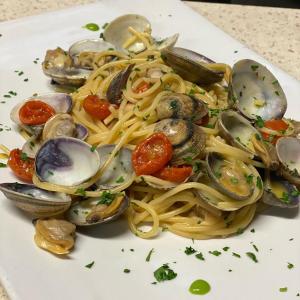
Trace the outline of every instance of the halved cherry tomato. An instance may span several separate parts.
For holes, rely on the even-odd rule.
[[[282,131],[286,130],[289,126],[284,120],[280,119],[278,120],[274,119],[272,120],[268,120],[264,122],[264,126],[267,128],[278,131]]]
[[[133,166],[135,171],[137,175],[148,175],[153,174],[163,168],[168,162],[172,156],[172,145],[167,136],[162,133],[154,133],[149,137],[136,146],[135,150],[133,151],[132,158]]]
[[[282,136],[280,133],[280,131],[284,131],[288,129],[289,125],[282,119],[278,120],[273,119],[275,120],[268,120],[264,122],[264,126],[267,128],[274,130],[278,132],[278,135],[271,136],[270,134],[263,132],[262,133],[263,139],[270,142],[275,145],[276,144],[278,139]]]
[[[176,167],[166,167],[154,174],[154,176],[159,178],[165,180],[178,183],[184,182],[191,174],[192,172],[192,167],[190,166],[180,166]]]
[[[16,176],[22,180],[31,183],[34,170],[34,159],[30,158],[19,149],[13,149],[10,153],[8,161],[8,165]]]
[[[108,101],[101,99],[96,95],[89,95],[84,99],[83,103],[83,107],[86,112],[90,115],[96,119],[101,120],[103,120],[108,117],[111,113],[112,112],[108,109],[110,105]]]
[[[26,125],[39,125],[43,124],[54,115],[55,115],[55,111],[53,107],[52,107],[46,103],[39,100],[32,100],[28,101],[20,108],[19,113],[19,117],[21,122]]]
[[[142,93],[146,91],[150,88],[150,84],[146,82],[142,81],[144,82],[142,82],[135,88],[134,92],[137,93]]]

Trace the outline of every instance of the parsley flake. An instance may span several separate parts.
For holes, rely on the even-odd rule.
[[[279,291],[282,292],[287,292],[288,290],[288,288],[286,287],[282,287],[284,288],[279,288]]]
[[[251,65],[251,67],[252,71],[256,71],[259,67],[258,65]]]
[[[91,152],[94,152],[96,150],[97,146],[95,145],[93,145],[90,149]]]
[[[100,199],[97,204],[97,205],[102,204],[110,205],[112,203],[116,196],[116,194],[113,194],[108,191],[105,191],[101,194]]]
[[[237,253],[233,252],[232,251],[232,255],[238,258],[241,258],[241,255]]]
[[[256,263],[258,263],[258,261],[255,254],[251,252],[246,252],[246,255]]]
[[[0,162],[0,168],[4,168],[8,166],[7,165],[3,163]]]
[[[213,250],[215,251],[209,251],[209,253],[215,256],[220,256],[221,254],[221,252],[217,250]]]
[[[131,270],[126,268],[122,271],[125,273],[130,273],[131,271]]]
[[[93,260],[92,262],[84,266],[87,267],[85,268],[91,269],[93,266],[95,262]]]
[[[203,260],[204,262],[205,259],[202,253],[201,252],[197,254],[196,253],[195,257],[200,260]]]
[[[146,261],[149,262],[151,258],[152,253],[153,255],[154,249],[153,247],[149,252],[146,258]]]
[[[288,263],[287,267],[289,268],[287,269],[291,269],[295,267],[294,266],[292,263]]]
[[[159,268],[155,271],[154,272],[154,276],[157,281],[160,282],[168,280],[171,280],[177,277],[177,273],[175,273],[172,269],[171,270],[167,264],[165,264]]]
[[[125,180],[123,176],[120,176],[116,181],[116,183],[123,183]]]
[[[223,247],[223,251],[227,252],[230,248],[231,247],[225,246],[227,247]]]
[[[84,197],[86,196],[86,193],[84,189],[82,188],[78,188],[75,193],[76,194],[80,195]]]
[[[21,152],[20,158],[22,159],[20,160],[27,161],[29,160],[27,159],[29,159],[27,154],[23,152]]]
[[[185,254],[190,255],[195,253],[196,251],[194,248],[190,247],[186,247],[185,252],[184,250]]]

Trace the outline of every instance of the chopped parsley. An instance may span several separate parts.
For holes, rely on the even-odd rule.
[[[89,29],[87,30],[94,31],[98,31],[100,29],[98,25],[94,23],[89,23],[85,25],[81,28]]]
[[[241,258],[241,255],[237,254],[239,253],[232,252],[232,255],[236,257]]]
[[[4,168],[8,166],[7,165],[3,163],[0,162],[0,168]]]
[[[295,189],[295,191],[294,189],[291,193],[291,196],[296,197],[298,197],[300,194],[300,192],[299,191]]]
[[[131,270],[126,268],[122,271],[125,273],[130,273]]]
[[[160,282],[168,280],[171,280],[177,277],[177,273],[176,273],[171,269],[169,268],[168,264],[165,264],[159,268],[155,271],[154,272],[154,276],[157,281]]]
[[[92,262],[84,266],[87,267],[85,268],[91,269],[93,266],[95,262],[93,260]]]
[[[146,261],[149,262],[151,258],[152,253],[153,255],[154,249],[153,247],[149,252],[146,258]]]
[[[101,194],[100,199],[97,204],[97,205],[102,204],[110,205],[112,203],[116,196],[117,195],[109,192],[109,191],[105,191]]]
[[[104,26],[103,24],[102,29],[104,29],[110,24],[106,22],[105,24],[104,22]]]
[[[251,252],[246,252],[246,255],[256,263],[258,263],[258,261],[255,254]]]
[[[264,120],[259,116],[257,114],[255,123],[259,128],[263,128],[265,124],[264,125]]]
[[[281,96],[280,95],[278,91],[275,91],[275,93],[277,96]]]
[[[200,260],[203,260],[204,262],[205,259],[202,253],[201,252],[197,254],[196,253],[195,257]]]
[[[287,268],[290,269],[294,268],[294,265],[292,263],[288,263]]]
[[[252,245],[256,252],[260,252],[259,251],[257,247],[255,244],[252,244]]]
[[[22,81],[27,82],[30,80],[27,78],[26,78]]]
[[[250,175],[245,175],[246,182],[249,184],[252,184],[253,182],[254,175],[252,174],[248,174]]]
[[[183,160],[188,164],[192,164],[193,162],[193,160],[191,156],[187,156],[189,157],[184,157]]]
[[[276,80],[272,82],[273,85],[278,84],[278,80]]]
[[[190,255],[195,253],[196,251],[194,248],[190,247],[186,247],[185,252],[184,250],[185,254]]]
[[[263,187],[262,181],[260,177],[257,177],[256,184],[257,187],[261,190]]]
[[[254,228],[250,230],[252,233],[255,233],[255,229]]]
[[[243,228],[238,228],[237,232],[235,233],[237,234],[240,235],[238,234],[243,234],[244,230]]]
[[[279,291],[282,292],[287,292],[288,290],[288,288],[286,287],[282,287],[284,288],[279,288]]]
[[[172,100],[170,103],[170,108],[173,110],[177,110],[178,109],[178,105],[177,100]]]
[[[290,202],[289,194],[287,192],[283,192],[282,195],[282,197],[280,198],[283,202],[289,204],[287,203],[291,203]]]
[[[93,145],[90,149],[91,152],[94,152],[96,150],[97,146],[95,145]]]
[[[29,159],[27,154],[23,152],[21,152],[20,158],[22,159],[20,160],[27,161],[29,160],[27,159]]]
[[[235,177],[231,177],[233,178],[230,178],[231,183],[234,184],[238,184],[239,182],[239,180]]]
[[[209,109],[209,117],[213,117],[216,116],[217,117],[219,115],[220,111],[220,109]]]
[[[77,216],[79,211],[78,210],[78,209],[74,209],[73,211]]]
[[[50,170],[48,170],[48,174],[52,176],[53,175],[55,174]]]
[[[209,251],[209,253],[215,256],[220,256],[221,254],[221,252],[217,250],[213,250],[215,251]]]
[[[86,194],[85,189],[81,188],[78,188],[75,193],[76,194],[80,195],[84,197],[86,196]]]
[[[225,246],[227,247],[223,247],[223,251],[227,252],[230,248],[231,247]]]
[[[116,183],[123,183],[125,181],[123,176],[120,176],[116,181]]]
[[[259,67],[258,65],[251,65],[251,67],[252,71],[256,71]]]

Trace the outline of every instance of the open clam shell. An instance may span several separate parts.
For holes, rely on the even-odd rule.
[[[145,49],[145,45],[140,41],[136,41],[131,44],[127,49],[124,49],[124,44],[132,35],[128,30],[129,26],[139,32],[147,32],[151,33],[151,25],[149,21],[143,16],[135,14],[127,14],[119,17],[110,22],[106,27],[103,33],[104,40],[114,45],[116,49],[124,52],[131,51],[129,52],[139,53]]]
[[[256,119],[259,115],[263,120],[276,119],[281,119],[285,114],[287,107],[287,101],[283,90],[275,76],[264,66],[254,60],[244,59],[234,64],[232,71],[232,76],[230,86],[230,91],[232,100],[237,102],[237,107],[241,113],[250,119]]]
[[[293,184],[300,186],[300,140],[296,138],[292,137],[281,137],[276,144],[276,150],[279,160],[281,164],[279,171],[283,177]]]
[[[89,217],[94,210],[97,214],[97,206],[101,206],[98,204],[101,198],[89,198],[85,200],[79,201],[70,207],[66,214],[66,217],[68,221],[79,226],[90,226],[102,224],[111,222],[119,218],[125,211],[129,206],[129,198],[125,195],[121,195],[122,201],[117,209],[113,214],[109,216],[104,218],[100,218],[92,216],[91,218]]]
[[[65,186],[74,186],[82,183],[88,180],[98,172],[100,165],[100,159],[97,151],[91,151],[91,146],[88,144],[78,139],[70,137],[58,137],[56,138],[50,139],[43,144],[36,155],[35,164],[35,171],[38,178],[42,181]]]
[[[196,121],[201,119],[208,114],[208,110],[206,104],[200,100],[196,99],[185,94],[175,93],[171,93],[162,97],[156,109],[157,114],[157,118],[160,120],[168,118],[176,118],[185,119],[193,121]]]
[[[71,45],[69,49],[69,54],[73,61],[73,65],[76,66],[83,68],[92,69],[92,62],[83,64],[80,59],[80,56],[85,53],[89,53],[90,54],[105,51],[111,49],[115,48],[114,47],[113,45],[100,39],[84,39],[86,40],[81,40]]]
[[[176,165],[180,165],[185,164],[191,160],[199,156],[203,155],[205,146],[206,139],[206,135],[202,129],[188,120],[178,119],[165,119],[156,123],[155,132],[161,132],[165,134],[169,139],[172,145],[173,149],[173,155],[171,160],[171,164]]]
[[[266,175],[265,186],[264,194],[262,198],[263,202],[269,205],[284,208],[294,208],[299,206],[300,194],[297,188],[286,180],[278,176],[273,173]]]
[[[42,64],[44,74],[49,77],[57,83],[62,85],[79,86],[83,85],[88,77],[92,71],[86,69],[74,67],[73,62],[70,56],[62,48],[58,48],[54,50],[48,50],[46,54],[45,58]]]
[[[169,37],[165,38],[161,40],[154,40],[154,43],[156,47],[156,49],[160,50],[160,51],[166,48],[172,48],[176,43],[179,37],[179,34],[177,33]]]
[[[129,149],[124,147],[120,149],[120,150],[105,170],[100,179],[95,183],[99,190],[107,189],[111,189],[121,185],[123,185],[132,180],[134,173],[131,157],[133,152]],[[116,145],[105,145],[97,147],[96,151],[98,152],[100,159],[100,169],[104,165],[109,157],[113,151]]]
[[[167,48],[162,50],[162,56],[165,62],[174,69],[174,71],[180,75],[183,79],[199,84],[210,84],[215,83],[221,81],[223,77],[223,73],[218,72],[210,69],[204,65],[207,63],[207,58],[193,51],[183,48],[175,47],[173,48]]]
[[[219,191],[236,200],[246,200],[252,195],[254,190],[253,183],[248,183],[246,179],[247,174],[241,169],[237,162],[229,161],[224,157],[217,153],[209,152],[206,157],[207,168],[208,174]]]
[[[48,94],[43,94],[35,96],[30,97],[19,103],[11,110],[10,116],[11,120],[18,125],[31,134],[33,134],[36,136],[40,135],[43,129],[43,125],[33,125],[35,126],[24,125],[21,121],[19,117],[19,111],[24,104],[29,101],[41,101],[51,106],[55,111],[55,113],[69,113],[72,108],[72,100],[71,96],[65,93],[46,93]]]
[[[48,191],[38,188],[34,185],[15,183],[0,183],[0,189],[8,199],[12,201],[12,203],[22,210],[27,212],[36,217],[47,217],[59,214],[65,211],[70,207],[71,203],[71,197],[66,194]]]

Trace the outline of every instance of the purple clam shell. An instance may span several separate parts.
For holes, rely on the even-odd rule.
[[[76,123],[75,126],[76,126],[76,130],[75,135],[74,137],[81,140],[85,140],[87,138],[88,134],[88,129],[84,126],[80,124]]]

